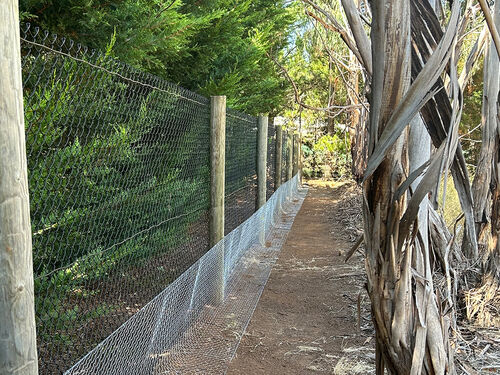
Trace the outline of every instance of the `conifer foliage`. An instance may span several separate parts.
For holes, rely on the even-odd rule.
[[[127,63],[178,84],[188,89],[197,91],[205,95],[226,94],[230,106],[254,114],[267,112],[275,113],[284,105],[287,87],[284,80],[266,54],[278,56],[286,46],[293,29],[297,15],[290,2],[279,0],[270,5],[268,1],[235,0],[117,0],[113,1],[97,0],[20,0],[20,10],[23,21],[36,24],[48,30],[71,38],[84,45],[101,50],[110,49],[113,56]]]

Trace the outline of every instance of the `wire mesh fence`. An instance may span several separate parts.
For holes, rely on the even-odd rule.
[[[148,304],[72,367],[65,375],[184,374],[223,374],[233,356],[267,280],[272,266],[289,231],[294,218],[307,192],[298,190],[298,175],[281,186],[268,202],[211,249]],[[224,254],[224,276],[221,280],[216,276],[220,254]],[[218,302],[215,291],[224,284],[224,301]]]
[[[33,259],[35,278],[35,302],[40,374],[62,373],[147,305],[196,262],[209,250],[210,158],[210,100],[124,64],[103,53],[88,49],[70,40],[47,33],[27,24],[21,27],[21,51],[33,244]],[[236,228],[255,212],[256,184],[257,118],[227,108],[226,135],[225,234]],[[274,128],[269,128],[267,196],[272,196],[274,171]]]
[[[288,149],[288,142],[289,138],[287,132],[288,131],[283,131],[282,134],[282,162],[281,181],[284,181],[283,182],[287,180],[287,172],[288,166],[287,168],[289,150]]]
[[[276,137],[276,133],[274,125],[272,121],[269,121],[268,126],[267,159],[266,176],[267,174],[266,183],[266,200],[270,199],[275,190],[275,167]]]
[[[38,343],[41,374],[52,374],[62,371],[112,332],[162,290],[208,249],[209,161],[209,129],[210,107],[207,99],[136,70],[95,51],[90,51],[72,42],[27,26],[22,29],[22,61],[27,142],[28,170],[31,206]]]
[[[226,115],[226,135],[225,150],[226,154],[225,177],[225,234],[229,233],[252,215],[255,210],[256,204],[257,174],[256,176],[257,124],[257,118],[239,112],[228,108]]]

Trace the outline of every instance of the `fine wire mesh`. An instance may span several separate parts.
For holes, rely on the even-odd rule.
[[[211,249],[154,299],[68,371],[67,375],[80,375],[103,374],[109,375],[138,374],[223,374],[234,354],[268,278],[269,274],[290,229],[307,191],[298,189],[298,179],[296,175],[292,180],[281,186],[268,202]],[[222,286],[212,281],[219,279],[215,275],[219,270],[221,255],[224,259],[224,301],[217,302],[216,291]]]
[[[255,212],[257,188],[256,162],[257,152],[257,118],[242,113],[232,109],[228,108],[226,112],[226,129],[225,152],[226,157],[225,172],[225,234],[229,233],[247,219]]]
[[[274,192],[275,186],[275,164],[276,142],[276,134],[275,127],[272,122],[269,122],[268,127],[267,157],[266,180],[266,200],[269,200]]]
[[[68,40],[23,24],[21,32],[21,45],[27,149],[33,243],[36,316],[40,374],[56,374],[66,370],[148,303],[208,251],[208,216],[210,183],[209,143],[210,104],[208,99],[141,72],[98,52],[89,50]]]

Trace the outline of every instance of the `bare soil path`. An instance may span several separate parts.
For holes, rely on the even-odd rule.
[[[348,263],[344,262],[345,254],[352,246],[359,233],[362,221],[359,190],[351,183],[340,183],[311,181],[309,192],[295,221],[253,316],[227,373],[232,375],[243,374],[373,374],[375,357],[373,331],[370,318],[368,298],[364,289],[363,257],[358,252]]]

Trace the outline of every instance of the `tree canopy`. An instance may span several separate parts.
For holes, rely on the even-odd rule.
[[[69,37],[82,44],[101,50],[109,49],[112,43],[111,54],[122,61],[205,95],[226,95],[230,106],[253,114],[262,113],[278,113],[286,103],[287,84],[267,55],[278,57],[287,46],[296,24],[297,16],[295,5],[284,0],[274,1],[271,7],[268,1],[235,0],[157,0],[153,1],[139,0],[121,0],[113,1],[91,0],[82,1],[76,0],[20,0],[20,8],[23,21],[36,24],[47,30]]]

